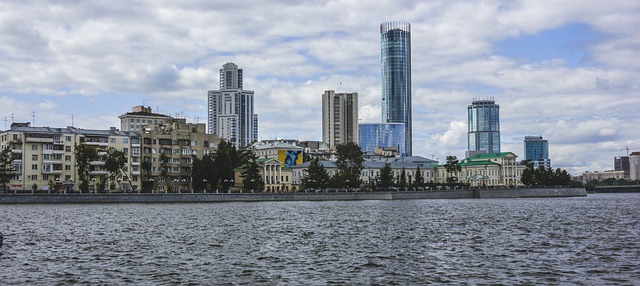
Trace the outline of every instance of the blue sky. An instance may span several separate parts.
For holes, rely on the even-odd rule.
[[[184,3],[169,1],[137,1],[133,3],[99,1],[75,3],[63,1],[26,1],[0,2],[0,114],[9,125],[13,117],[16,122],[33,121],[39,126],[67,126],[72,124],[81,128],[105,129],[119,124],[118,116],[143,103],[161,113],[184,116],[189,121],[206,122],[206,91],[218,88],[218,71],[225,62],[234,62],[244,69],[246,89],[254,90],[256,110],[260,117],[260,135],[264,140],[276,137],[321,140],[320,95],[327,89],[359,93],[359,116],[363,122],[380,122],[380,51],[379,24],[388,21],[404,21],[412,23],[412,54],[414,125],[414,154],[444,159],[448,154],[463,157],[467,146],[466,108],[474,97],[492,96],[501,107],[502,150],[522,155],[523,138],[527,135],[541,135],[550,141],[552,165],[574,172],[612,170],[614,157],[626,154],[625,146],[640,152],[640,117],[636,112],[640,99],[640,40],[640,1],[610,1],[588,5],[581,1],[380,1],[373,5],[366,1],[307,1],[303,4],[290,1],[191,1]]]

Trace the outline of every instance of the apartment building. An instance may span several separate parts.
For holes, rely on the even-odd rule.
[[[73,127],[60,128],[50,127],[35,127],[27,123],[13,123],[10,129],[0,133],[0,148],[10,146],[15,174],[9,185],[9,190],[17,191],[28,190],[56,192],[79,192],[78,172],[76,165],[75,150],[81,143],[94,147],[98,152],[98,159],[90,162],[90,190],[95,191],[98,182],[105,179],[110,173],[104,168],[106,155],[109,148],[113,148],[125,152],[127,159],[127,163],[112,181],[107,181],[107,186],[115,185],[116,190],[123,191],[136,191],[140,185],[139,159],[140,143],[138,132],[120,131],[114,128],[107,130],[82,129]]]
[[[191,170],[194,157],[201,158],[205,155],[215,152],[220,140],[218,136],[206,133],[206,123],[187,123],[185,119],[177,118],[170,118],[163,124],[151,124],[145,125],[140,133],[140,139],[142,143],[142,163],[144,167],[141,169],[143,180],[143,192],[158,192],[162,193],[175,192],[191,192],[192,188],[191,177]]]

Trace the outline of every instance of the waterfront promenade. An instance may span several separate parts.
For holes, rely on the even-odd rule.
[[[585,189],[581,188],[520,188],[518,189],[492,189],[470,190],[425,191],[411,192],[352,192],[326,193],[322,192],[314,193],[209,193],[205,194],[183,193],[156,194],[122,193],[86,194],[0,194],[0,204],[58,203],[185,203],[200,202],[204,203],[219,202],[246,202],[269,201],[336,201],[359,200],[399,200],[422,199],[472,199],[495,198],[520,198],[553,197],[579,197],[587,195]]]

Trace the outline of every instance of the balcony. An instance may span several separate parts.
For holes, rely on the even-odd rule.
[[[94,166],[100,166],[105,165],[105,162],[103,161],[91,161],[90,160],[89,165]]]
[[[97,170],[95,171],[90,171],[90,175],[96,176],[101,175],[107,175],[109,174],[108,171],[104,170]]]
[[[63,172],[63,170],[42,170],[42,174],[48,175],[49,174],[62,174]]]
[[[24,140],[27,142],[34,143],[53,143],[53,138],[44,138],[32,137],[28,137]]]
[[[16,154],[21,154],[23,153],[22,149],[11,149],[11,153]]]

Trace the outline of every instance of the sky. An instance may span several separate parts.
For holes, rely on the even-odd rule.
[[[574,173],[613,170],[613,159],[640,150],[640,28],[640,0],[585,1],[581,0],[481,1],[392,1],[324,0],[148,1],[60,1],[2,0],[0,4],[0,114],[4,121],[3,131],[13,122],[31,122],[32,126],[75,127],[89,129],[106,129],[120,126],[118,117],[137,105],[151,106],[154,112],[183,117],[189,122],[207,123],[207,91],[219,88],[219,71],[226,62],[234,62],[244,70],[244,88],[255,91],[254,105],[260,119],[260,139],[291,138],[302,140],[321,140],[321,95],[327,90],[359,93],[359,117],[362,122],[381,122],[380,23],[392,21],[411,22],[412,58],[413,154],[442,161],[450,154],[462,159],[467,148],[467,108],[474,98],[493,98],[500,107],[501,151],[511,151],[524,160],[523,136],[540,135],[549,141],[552,166]]]

